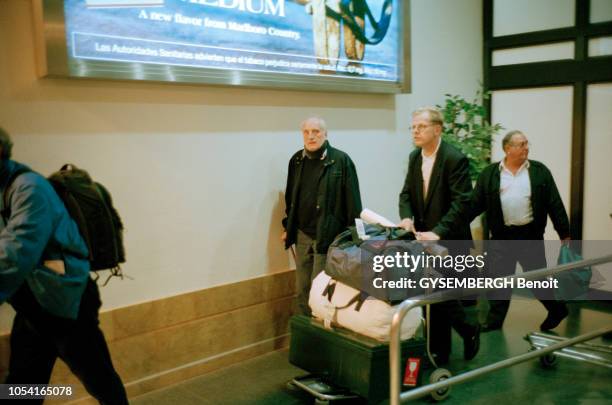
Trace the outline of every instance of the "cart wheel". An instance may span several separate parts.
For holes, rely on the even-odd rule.
[[[452,376],[451,372],[446,369],[438,368],[433,371],[429,378],[429,384],[434,383],[448,379]],[[430,394],[431,398],[435,401],[441,401],[445,399],[450,393],[451,387],[447,387],[442,389],[435,391]]]
[[[315,399],[314,404],[317,405],[329,405],[330,403],[330,401],[328,400],[324,400],[316,398]]]
[[[541,365],[546,368],[550,368],[556,365],[558,358],[554,353],[551,353],[544,355],[539,358],[540,360]]]

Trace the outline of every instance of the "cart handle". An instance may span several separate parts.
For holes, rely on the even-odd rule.
[[[422,396],[441,389],[476,377],[486,373],[510,366],[577,343],[589,340],[612,331],[612,327],[568,340],[540,350],[505,360],[432,384],[401,394],[401,373],[400,369],[401,355],[400,334],[402,321],[408,312],[415,307],[442,302],[466,296],[474,295],[480,292],[493,291],[497,288],[476,288],[472,289],[439,291],[428,296],[420,296],[406,300],[399,304],[392,320],[390,332],[390,348],[389,352],[390,368],[390,405],[398,405],[402,402]],[[529,280],[540,279],[572,269],[585,267],[612,262],[612,254],[596,258],[582,260],[552,267],[504,277],[503,279],[523,278]]]

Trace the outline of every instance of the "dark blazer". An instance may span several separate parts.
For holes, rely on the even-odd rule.
[[[469,172],[469,163],[467,157],[454,147],[442,141],[437,153],[429,184],[427,196],[423,196],[422,160],[421,148],[417,148],[410,154],[408,172],[399,199],[399,210],[401,219],[414,217],[414,223],[416,231],[434,231],[441,239],[452,240],[472,240],[469,222],[465,220],[465,210],[469,209],[470,199],[472,188]]]
[[[529,174],[531,189],[531,201],[534,219],[532,223],[534,236],[543,236],[547,221],[547,215],[550,215],[555,229],[562,240],[570,235],[569,220],[554,180],[550,171],[543,163],[533,160],[529,160]],[[488,225],[494,239],[503,238],[504,221],[500,197],[500,178],[499,161],[486,167],[479,176],[476,186],[472,196],[470,219],[486,211]]]
[[[318,253],[325,254],[329,246],[336,236],[354,223],[355,218],[359,218],[362,208],[357,174],[355,166],[347,153],[332,147],[326,140],[327,154],[323,162],[323,169],[319,178],[317,202],[317,213],[316,248]],[[286,209],[286,216],[282,222],[287,234],[285,244],[287,248],[297,241],[297,205],[304,157],[302,149],[293,155],[289,162],[287,182],[285,195]]]

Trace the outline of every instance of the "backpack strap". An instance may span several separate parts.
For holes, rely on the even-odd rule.
[[[10,201],[8,199],[8,191],[18,176],[31,171],[29,168],[21,167],[15,171],[10,175],[3,192],[3,204],[2,209],[0,213],[5,224],[6,224],[11,214],[11,210],[9,205]]]
[[[322,296],[327,297],[328,301],[332,302],[331,301],[337,284],[332,278],[322,293]]]
[[[368,297],[369,296],[367,293],[363,292],[360,291],[347,305],[348,306],[352,305],[354,303],[358,303],[355,307],[355,311],[359,312],[362,306]]]
[[[354,304],[356,304],[355,309],[355,311],[359,312],[361,308],[365,301],[368,297],[369,296],[367,293],[359,291],[353,298],[350,299],[346,305],[334,308],[337,310],[344,309],[351,307]]]

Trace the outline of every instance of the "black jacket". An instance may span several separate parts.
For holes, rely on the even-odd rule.
[[[327,143],[327,153],[324,159],[323,166],[319,181],[317,203],[316,249],[318,253],[325,254],[329,246],[336,236],[343,231],[346,227],[354,224],[354,219],[359,218],[362,208],[357,174],[354,163],[346,153],[332,147]],[[286,249],[297,241],[297,208],[301,176],[303,164],[303,149],[293,155],[289,162],[287,184],[285,193],[286,211],[286,216],[283,220],[283,226],[287,232]]]
[[[539,236],[544,234],[547,221],[547,215],[550,215],[555,229],[562,240],[570,235],[569,220],[554,180],[550,171],[545,165],[538,161],[530,160],[528,170],[531,188],[531,200],[533,215],[533,232]],[[488,225],[494,238],[499,238],[503,234],[504,220],[500,197],[500,178],[499,161],[486,167],[479,176],[472,198],[470,219],[486,211]]]
[[[432,231],[445,240],[472,240],[469,224],[465,217],[465,212],[469,207],[472,188],[469,172],[469,163],[467,157],[454,147],[442,141],[438,150],[430,179],[428,190],[428,195],[424,199],[423,192],[422,163],[421,148],[417,148],[410,154],[408,171],[403,188],[399,197],[399,210],[401,218],[414,218],[414,226],[417,231]]]

